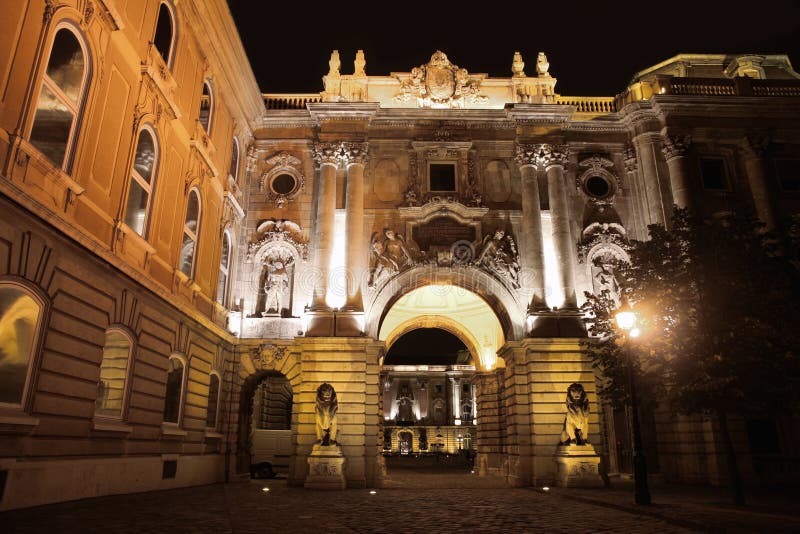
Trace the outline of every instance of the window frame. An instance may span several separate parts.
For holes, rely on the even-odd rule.
[[[458,166],[458,160],[434,160],[428,161],[427,168],[427,178],[428,192],[432,194],[441,194],[446,195],[448,194],[453,195],[459,193]],[[434,165],[446,165],[453,168],[453,190],[432,189],[431,172],[431,167]]]
[[[202,203],[202,197],[199,191],[196,187],[192,187],[189,191],[185,205],[184,214],[184,222],[182,226],[182,231],[180,243],[179,264],[177,269],[190,279],[194,279],[196,269],[198,252],[203,210]],[[188,209],[192,194],[196,194],[198,208],[197,212],[196,227],[193,232],[187,225]],[[188,273],[184,272],[182,268],[184,261],[184,237],[188,235],[193,241],[191,266]]]
[[[215,110],[215,97],[213,84],[210,78],[204,78],[201,89],[201,95],[198,110],[198,120],[206,135],[210,138],[212,133]],[[200,114],[202,110],[202,104],[204,96],[203,89],[207,87],[208,89],[208,100],[209,104],[207,124],[204,126],[200,118]]]
[[[43,291],[26,280],[15,276],[0,276],[0,287],[9,286],[16,288],[34,300],[39,306],[39,313],[34,331],[34,337],[28,362],[25,378],[25,383],[22,390],[19,403],[0,402],[0,410],[27,411],[35,389],[36,375],[41,358],[41,354],[47,327],[47,319],[49,319],[50,303],[49,299]]]
[[[229,170],[230,176],[234,182],[234,183],[238,183],[240,171],[241,161],[241,151],[239,142],[237,137],[233,135],[232,139],[231,160],[231,164]],[[233,165],[234,161],[234,154],[235,158],[236,166]],[[235,173],[230,173],[231,169]]]
[[[232,238],[230,228],[226,228],[223,232],[220,250],[220,256],[218,277],[226,276],[221,298],[219,294],[219,277],[217,283],[218,288],[217,291],[216,302],[225,307],[228,299],[230,280],[230,269],[232,262]],[[227,265],[223,265],[223,252],[226,238],[228,242],[228,250]]]
[[[207,411],[205,423],[205,428],[209,430],[216,431],[219,427],[219,420],[221,400],[222,376],[218,371],[212,370],[209,374],[209,393],[207,399]],[[208,401],[211,396],[211,376],[216,376],[218,381],[217,390],[217,395],[214,419],[214,426],[208,426]]]
[[[130,376],[131,378],[135,351],[137,347],[136,337],[130,329],[123,325],[115,324],[108,327],[105,333],[107,337],[109,333],[117,332],[123,335],[127,340],[129,344],[127,362],[123,387],[123,394],[120,411],[120,415],[111,415],[98,413],[95,407],[94,418],[95,420],[99,419],[119,421],[126,421],[128,413],[128,404],[130,395],[131,383]],[[102,373],[102,368],[105,354],[105,350],[100,363],[100,370]],[[98,376],[99,381],[102,376]],[[105,349],[105,341],[103,349]]]
[[[703,191],[707,193],[731,193],[733,190],[733,175],[731,171],[729,159],[725,155],[709,154],[700,154],[697,160],[698,170],[700,181],[700,186]],[[712,188],[706,187],[706,182],[703,170],[703,160],[709,160],[721,161],[721,167],[725,183],[723,188]]]
[[[25,139],[54,166],[67,174],[71,174],[79,132],[82,125],[85,108],[93,73],[91,50],[88,45],[86,37],[76,22],[70,19],[65,19],[56,24],[49,38],[47,51],[42,55],[43,59],[37,85],[36,96],[31,103],[31,116],[25,132]],[[53,162],[34,145],[31,139],[36,120],[36,111],[43,91],[45,87],[57,97],[60,103],[66,106],[73,114],[73,118],[65,147],[63,160],[60,166]],[[82,75],[77,105],[74,105],[55,82],[51,80],[47,73],[56,37],[61,30],[66,30],[73,34],[81,49],[84,59],[84,67]]]
[[[184,402],[186,382],[188,374],[188,360],[183,354],[175,352],[169,355],[166,374],[168,380],[169,372],[169,362],[175,359],[182,363],[182,373],[180,383],[180,387],[178,395],[178,411],[176,421],[166,421],[167,389],[168,383],[165,381],[165,386],[164,405],[162,411],[162,424],[168,425],[172,425],[176,427],[180,427],[182,423],[182,418],[184,414]]]
[[[132,227],[128,226],[135,233],[146,240],[149,235],[150,217],[153,205],[153,195],[158,175],[160,159],[160,145],[158,136],[154,125],[148,122],[143,124],[137,132],[134,143],[130,167],[130,179],[125,197],[125,211],[123,217],[123,222],[127,225],[126,219],[128,214],[127,207],[130,195],[133,180],[137,181],[139,185],[148,193],[148,199],[142,229],[141,235]],[[155,152],[153,166],[149,185],[144,178],[139,174],[135,167],[136,156],[139,143],[142,133],[145,129],[149,133],[153,142]]]
[[[171,71],[173,66],[177,45],[178,35],[177,14],[171,2],[164,0],[162,0],[159,4],[152,35],[152,43],[159,57],[163,60],[165,59],[163,57],[155,44],[155,39],[159,21],[159,17],[162,5],[165,6],[170,16],[171,27],[172,31],[169,49],[165,63],[168,69]]]

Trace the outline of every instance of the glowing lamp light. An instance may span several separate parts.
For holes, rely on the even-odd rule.
[[[633,312],[629,311],[621,311],[616,314],[615,317],[618,327],[626,331],[628,331],[632,329],[636,322],[636,316]]]
[[[374,495],[378,492],[374,490],[372,490],[368,493],[370,493],[370,495]]]
[[[543,486],[542,489],[542,491],[547,492],[551,489],[547,486]]]
[[[263,487],[262,490],[264,492],[269,492],[270,490],[271,489],[267,487]]]
[[[640,328],[636,327],[635,327],[630,330],[629,335],[631,338],[635,338],[640,336],[641,332]]]

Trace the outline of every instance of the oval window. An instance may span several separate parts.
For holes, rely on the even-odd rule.
[[[287,195],[293,192],[296,186],[296,180],[292,175],[283,173],[272,179],[270,186],[275,193],[282,195]]]
[[[611,187],[608,181],[604,177],[598,176],[590,176],[585,183],[585,188],[588,194],[599,199],[605,197],[611,192]]]

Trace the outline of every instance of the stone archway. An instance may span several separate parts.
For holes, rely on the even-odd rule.
[[[253,456],[252,428],[253,424],[253,401],[256,390],[261,382],[270,377],[285,377],[293,393],[298,391],[301,381],[296,355],[292,353],[290,345],[261,344],[244,351],[240,357],[240,364],[238,372],[239,385],[238,403],[235,399],[236,419],[234,423],[236,430],[236,447],[235,472],[240,476],[250,475]],[[296,404],[291,404],[290,427],[291,433],[288,463],[290,469],[295,459],[297,413]]]

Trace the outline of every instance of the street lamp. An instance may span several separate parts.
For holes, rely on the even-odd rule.
[[[628,385],[630,400],[632,442],[632,449],[635,490],[635,504],[649,505],[651,501],[647,478],[646,460],[642,444],[638,408],[638,402],[634,377],[633,352],[629,344],[632,338],[638,337],[640,331],[636,326],[636,314],[627,309],[616,313],[615,319],[618,326],[625,334],[624,350],[626,358]]]

